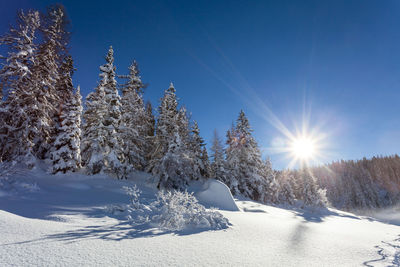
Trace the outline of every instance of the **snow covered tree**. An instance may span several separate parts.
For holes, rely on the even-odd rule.
[[[155,130],[155,118],[153,113],[153,109],[151,104],[149,101],[146,103],[145,110],[145,127],[144,132],[145,130],[145,134],[144,136],[146,137],[144,151],[145,149],[145,169],[148,165],[151,157],[151,152],[152,152],[154,148]]]
[[[189,148],[191,153],[191,157],[193,161],[193,171],[194,179],[199,179],[202,177],[208,177],[209,175],[209,171],[206,166],[207,162],[204,161],[204,151],[203,149],[205,145],[203,139],[200,135],[200,131],[198,125],[196,121],[194,121],[191,131],[191,134],[189,142]],[[207,156],[207,160],[208,162],[208,155],[205,156]]]
[[[279,197],[279,203],[286,203],[292,205],[295,203],[295,197],[292,186],[291,181],[293,178],[294,180],[292,173],[287,170],[278,173],[279,181],[278,179],[279,187],[279,194],[278,199]]]
[[[145,108],[146,116],[146,136],[153,137],[155,133],[155,118],[153,113],[153,109],[150,101],[149,100],[146,104]]]
[[[104,163],[107,171],[115,175],[119,178],[123,178],[127,175],[128,167],[125,161],[123,146],[123,140],[121,136],[120,126],[121,122],[121,106],[120,97],[117,88],[117,84],[115,78],[115,68],[114,63],[113,48],[110,46],[106,59],[106,64],[100,67],[101,72],[100,76],[102,79],[100,84],[104,87],[104,95],[107,108],[105,116],[102,118],[105,129],[105,147],[106,151]]]
[[[220,139],[216,130],[214,130],[214,134],[212,143],[211,152],[212,150],[211,158],[212,156],[211,171],[211,177],[212,177],[221,181],[226,184],[228,184],[228,178],[226,170],[226,164],[224,156],[224,150],[222,145],[222,141]]]
[[[148,125],[148,120],[142,96],[142,89],[144,86],[139,75],[139,70],[136,61],[134,61],[129,68],[129,75],[122,77],[127,79],[127,83],[122,86],[122,94],[121,103],[122,107],[121,126],[121,135],[124,141],[124,153],[128,163],[133,166],[137,170],[142,170],[145,166],[147,147],[146,149],[147,143]]]
[[[156,133],[153,151],[148,169],[157,178],[157,188],[178,189],[184,189],[190,180],[194,178],[193,162],[190,151],[187,145],[188,130],[187,127],[187,118],[185,109],[177,110],[178,105],[174,87],[172,82],[169,87],[165,92],[159,108],[159,114],[156,127]]]
[[[256,142],[251,134],[252,130],[248,120],[243,111],[241,111],[237,120],[236,127],[228,132],[228,138],[229,146],[226,152],[227,154],[227,164],[230,177],[229,185],[233,194],[240,193],[247,197],[257,200],[262,200],[265,188],[268,186],[267,181],[263,176],[263,164],[261,159],[261,155]]]
[[[302,180],[302,195],[301,199],[303,202],[304,206],[324,206],[326,205],[325,200],[325,194],[323,191],[319,190],[319,188],[313,176],[308,168],[301,168],[303,169],[299,170],[299,174]]]
[[[82,163],[86,168],[87,174],[95,174],[99,173],[105,169],[104,162],[105,161],[104,156],[106,152],[105,147],[106,146],[105,141],[106,136],[105,129],[102,118],[106,115],[107,107],[105,100],[105,95],[103,86],[100,83],[96,88],[94,92],[89,93],[86,99],[86,108],[83,115],[84,121],[81,148]]]
[[[226,176],[228,177],[224,182],[230,189],[233,195],[240,193],[240,191],[238,187],[239,183],[238,179],[239,179],[240,175],[239,170],[239,165],[240,161],[239,154],[237,150],[239,143],[238,139],[236,135],[236,130],[233,122],[231,128],[227,131],[226,136],[226,140],[227,148],[225,149],[226,159],[225,164]]]
[[[176,120],[177,125],[182,144],[189,149],[191,148],[191,133],[189,123],[190,125],[190,120],[186,107],[181,107],[178,111],[177,117]]]
[[[62,172],[75,171],[81,167],[80,143],[81,137],[81,126],[82,106],[81,101],[80,88],[78,88],[75,95],[72,81],[72,77],[74,70],[72,57],[67,56],[61,64],[59,71],[59,78],[56,84],[58,96],[58,102],[56,106],[56,112],[54,117],[55,121],[55,128],[53,132],[54,138],[52,145],[52,149],[50,153],[50,158],[53,164],[52,169],[52,173]]]
[[[35,62],[35,55],[37,48],[34,42],[40,23],[39,12],[30,10],[27,13],[19,12],[16,27],[11,27],[9,33],[0,38],[0,44],[7,45],[9,48],[5,63],[0,70],[0,75],[1,87],[6,91],[7,97],[2,104],[0,111],[1,124],[0,129],[1,160],[19,160],[24,162],[29,166],[33,167],[35,159],[34,145],[39,135],[38,128],[38,124],[42,119],[39,114],[36,103],[36,93],[33,89],[33,77],[32,73]]]
[[[86,166],[88,173],[93,174],[104,171],[120,178],[126,177],[128,169],[123,152],[123,143],[120,131],[121,115],[121,105],[116,83],[113,51],[111,46],[106,57],[106,64],[100,66],[100,74],[101,80],[95,91],[87,96],[87,109],[84,114],[85,123],[84,130],[84,138],[82,146],[83,161]]]
[[[63,82],[61,79],[59,71],[64,65],[62,53],[66,48],[66,41],[68,34],[66,30],[66,17],[64,9],[60,4],[49,8],[48,12],[44,17],[42,27],[40,28],[43,35],[43,42],[39,47],[38,51],[35,57],[35,63],[33,69],[33,89],[36,95],[36,115],[39,119],[34,127],[37,128],[38,134],[34,148],[37,156],[42,159],[46,158],[51,150],[55,138],[51,137],[57,133],[57,124],[56,120],[60,119],[57,113],[65,99],[61,99],[63,91],[57,91],[57,83]],[[65,75],[68,75],[69,69],[67,69]]]
[[[157,186],[159,188],[174,189],[183,190],[188,184],[193,174],[192,163],[193,162],[187,149],[180,138],[179,132],[176,126],[172,137],[169,141],[167,151],[155,166],[152,173],[159,178]]]
[[[272,170],[272,165],[270,159],[268,158],[262,163],[261,170],[261,174],[263,178],[259,191],[261,192],[260,200],[265,203],[277,203],[279,200],[279,186],[275,178],[275,173],[273,169]]]
[[[147,169],[149,172],[153,172],[154,167],[159,164],[160,159],[164,156],[168,149],[169,143],[174,135],[176,121],[178,113],[177,107],[178,105],[175,92],[176,92],[174,87],[172,83],[171,83],[168,89],[165,91],[158,110],[159,115],[158,115],[156,127],[156,135],[154,139],[154,144],[153,149],[150,156],[150,160]]]
[[[210,178],[211,176],[211,167],[209,158],[207,150],[205,146],[204,145],[202,152],[201,159],[204,165],[204,171],[202,175],[205,178]]]
[[[76,93],[71,95],[69,99],[63,104],[60,119],[61,119],[57,137],[54,143],[55,150],[51,152],[51,159],[53,163],[52,168],[52,173],[62,172],[65,173],[69,171],[73,172],[77,170],[81,167],[80,142],[81,138],[81,128],[80,130],[82,110],[80,89],[78,85]]]

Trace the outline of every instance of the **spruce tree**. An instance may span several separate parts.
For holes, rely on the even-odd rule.
[[[107,171],[115,175],[119,178],[125,178],[128,171],[128,167],[125,161],[124,152],[124,146],[120,128],[121,120],[121,105],[120,98],[117,87],[117,83],[115,77],[115,68],[114,63],[113,48],[110,46],[106,59],[106,64],[100,67],[101,72],[100,76],[102,79],[101,84],[104,88],[104,95],[107,108],[105,116],[103,118],[103,124],[105,127],[105,143],[106,141],[105,148],[106,152],[105,157],[105,166]]]
[[[279,201],[279,186],[276,180],[274,170],[272,169],[272,165],[270,160],[268,157],[263,163],[262,161],[261,170],[261,175],[263,179],[262,183],[261,181],[259,192],[260,190],[261,194],[260,200],[265,203],[278,203]]]
[[[87,96],[87,108],[84,114],[85,123],[84,130],[84,138],[82,146],[83,161],[89,174],[95,174],[103,171],[121,178],[127,177],[128,167],[125,161],[123,150],[123,144],[120,127],[121,119],[121,106],[120,99],[115,78],[115,72],[113,51],[111,46],[106,57],[106,64],[100,66],[100,75],[101,79],[95,91]]]
[[[248,120],[243,111],[241,111],[237,120],[236,127],[228,132],[229,146],[227,150],[227,163],[231,178],[230,185],[233,194],[240,193],[245,196],[253,199],[263,201],[263,193],[267,185],[263,175],[261,155],[256,142],[251,134],[252,130]]]
[[[187,186],[189,181],[193,178],[193,171],[192,167],[193,161],[190,156],[186,141],[188,129],[183,127],[187,124],[185,117],[187,118],[185,110],[181,108],[180,113],[177,108],[178,104],[173,84],[171,83],[169,88],[165,92],[159,108],[159,114],[156,127],[156,133],[154,145],[154,149],[151,155],[150,165],[148,170],[157,178],[157,188],[176,189],[183,189]]]
[[[66,17],[64,9],[60,4],[49,8],[48,12],[44,17],[42,27],[40,28],[43,36],[43,42],[39,47],[38,52],[35,58],[35,62],[33,70],[33,89],[36,95],[36,112],[40,118],[36,123],[35,128],[37,128],[39,135],[36,140],[34,148],[37,156],[42,159],[47,157],[52,148],[54,140],[52,136],[57,135],[57,124],[60,118],[58,113],[64,101],[62,91],[58,91],[57,84],[63,82],[63,78],[59,71],[62,70],[64,62],[63,54],[66,48],[66,41],[68,34],[66,30]],[[66,70],[67,74],[62,73],[67,76],[69,70]]]
[[[239,143],[236,134],[235,124],[234,126],[233,122],[231,128],[227,131],[226,136],[226,144],[227,146],[225,150],[226,158],[226,173],[229,178],[226,179],[225,183],[230,189],[232,194],[235,195],[240,193],[239,187],[239,182],[238,180],[240,177],[239,167],[240,161],[238,150]]]
[[[290,171],[286,170],[283,170],[285,171],[281,171],[278,175],[279,179],[279,203],[286,203],[292,205],[295,203],[295,197],[292,186],[291,181],[291,179],[294,179]]]
[[[82,164],[86,167],[87,174],[96,174],[102,172],[105,168],[104,163],[105,159],[104,158],[106,153],[105,146],[106,130],[102,118],[106,115],[107,109],[105,98],[104,88],[99,83],[94,92],[89,93],[86,99],[86,108],[83,114],[84,121],[83,130],[81,149]]]
[[[145,134],[144,133],[145,139],[145,148],[144,146],[145,154],[145,170],[148,166],[151,158],[151,154],[154,148],[155,134],[155,118],[153,113],[153,109],[150,101],[149,100],[146,104],[145,109],[145,130],[144,128]]]
[[[77,170],[81,167],[81,156],[80,151],[81,129],[80,130],[81,123],[82,108],[81,101],[80,88],[78,86],[76,93],[71,95],[71,96],[63,105],[60,117],[61,121],[57,137],[54,143],[55,150],[51,153],[51,159],[53,163],[52,168],[53,173],[61,172],[65,173],[69,171],[73,172]]]
[[[191,157],[193,161],[193,171],[194,179],[199,179],[202,177],[208,177],[209,175],[206,164],[203,153],[204,153],[203,149],[205,145],[203,139],[200,135],[200,131],[198,125],[196,121],[194,121],[191,131],[191,134],[189,142],[189,146],[191,154]],[[208,155],[207,157],[207,162],[208,160]]]
[[[206,178],[210,178],[211,176],[211,166],[207,150],[205,146],[204,145],[202,152],[201,159],[203,163],[204,167],[202,175],[202,177]]]
[[[37,112],[36,103],[36,93],[33,89],[33,71],[37,47],[35,41],[40,23],[39,12],[30,10],[26,14],[22,11],[18,13],[17,27],[11,27],[9,33],[0,38],[0,44],[6,45],[9,49],[5,62],[0,71],[0,76],[1,86],[6,92],[7,98],[2,104],[0,111],[1,124],[0,129],[0,152],[1,160],[17,160],[22,161],[31,167],[34,165],[35,158],[34,145],[40,135],[37,128],[37,122],[43,120]]]
[[[80,145],[81,135],[81,124],[82,108],[80,91],[79,87],[74,95],[72,81],[72,77],[74,70],[72,57],[66,56],[59,69],[59,78],[56,85],[59,101],[56,106],[55,127],[53,132],[54,138],[50,155],[50,157],[53,163],[52,169],[52,173],[72,171],[75,171],[81,167]]]
[[[139,75],[139,70],[136,61],[134,61],[129,68],[129,75],[122,77],[127,79],[127,83],[122,86],[121,111],[122,109],[121,124],[121,135],[124,141],[124,154],[127,162],[137,170],[141,170],[145,167],[146,159],[147,146],[148,120],[142,96],[142,90],[144,86]]]
[[[306,206],[324,206],[325,204],[323,200],[324,200],[324,196],[320,195],[323,193],[319,190],[319,188],[312,174],[308,168],[302,168],[299,172],[300,175],[302,179],[303,184],[302,189],[302,193],[303,207]]]
[[[150,154],[150,160],[147,169],[148,172],[153,172],[154,167],[158,165],[161,158],[164,156],[168,149],[169,143],[173,136],[175,130],[175,126],[178,113],[177,107],[178,105],[175,92],[176,92],[172,82],[169,87],[165,92],[158,109],[159,114],[157,120],[155,132],[156,132],[153,149]]]
[[[212,143],[211,152],[212,150],[211,158],[212,156],[211,171],[211,177],[212,177],[223,182],[223,183],[228,184],[228,180],[229,178],[226,171],[226,164],[224,156],[224,151],[221,140],[220,139],[216,130],[214,130],[214,134]]]

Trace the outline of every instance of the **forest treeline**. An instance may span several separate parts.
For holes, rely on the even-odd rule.
[[[117,73],[114,61],[114,51],[111,46],[106,54],[104,64],[100,66],[98,84],[87,96],[83,104],[79,87],[74,87],[72,77],[75,70],[69,50],[69,22],[63,5],[54,5],[44,13],[33,10],[18,12],[16,23],[0,39],[0,44],[8,53],[1,57],[0,82],[1,91],[0,116],[0,160],[21,162],[33,168],[38,160],[47,161],[53,174],[80,171],[90,174],[105,173],[118,178],[125,178],[136,171],[144,171],[152,174],[159,188],[184,190],[190,181],[215,178],[225,183],[234,195],[241,195],[263,203],[324,206],[329,202],[335,207],[347,209],[362,207],[381,207],[395,203],[397,199],[400,177],[398,156],[358,161],[344,161],[330,164],[322,167],[304,168],[300,170],[274,171],[269,159],[263,160],[257,142],[253,137],[250,124],[244,112],[240,111],[238,118],[227,133],[224,143],[215,131],[211,149],[210,159],[197,122],[191,120],[185,107],[179,104],[174,85],[170,84],[160,100],[158,108],[154,111],[150,102],[145,103],[143,95],[145,86],[141,79],[138,63],[133,60],[125,75]]]

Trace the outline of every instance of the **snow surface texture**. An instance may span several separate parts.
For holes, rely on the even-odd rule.
[[[389,242],[383,241],[382,240],[381,245],[376,246],[377,250],[378,248],[378,253],[380,257],[376,259],[364,262],[365,267],[366,266],[400,266],[400,238],[398,238],[394,240]]]
[[[159,229],[132,225],[132,223],[105,212],[106,207],[128,204],[129,198],[121,187],[125,186],[132,187],[135,183],[140,191],[140,202],[149,204],[153,201],[156,190],[141,182],[148,175],[141,173],[127,181],[114,180],[106,176],[87,176],[76,174],[50,176],[38,170],[26,173],[15,174],[12,180],[34,186],[38,190],[27,190],[18,186],[0,198],[0,266],[164,266],[168,265],[181,266],[345,266],[394,266],[398,265],[399,228],[398,224],[385,223],[370,217],[363,217],[335,210],[322,210],[316,211],[285,209],[268,206],[250,201],[237,201],[237,206],[246,212],[219,211],[233,225],[224,230],[206,230],[201,229],[179,232],[164,231]]]

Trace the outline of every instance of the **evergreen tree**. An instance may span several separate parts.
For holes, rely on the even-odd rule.
[[[295,197],[292,186],[291,181],[292,180],[294,179],[292,173],[289,171],[285,170],[285,171],[280,172],[278,176],[279,176],[279,203],[286,203],[292,205],[295,203]]]
[[[211,176],[211,167],[209,158],[207,150],[205,146],[204,145],[202,152],[201,159],[204,165],[204,169],[202,175],[205,178],[210,178]]]
[[[155,129],[155,118],[153,113],[153,109],[150,101],[149,100],[146,104],[145,108],[146,116],[146,136],[150,137],[154,137]]]
[[[106,59],[106,64],[100,67],[101,72],[100,76],[102,79],[100,84],[104,87],[104,96],[107,108],[105,116],[102,118],[105,129],[105,159],[104,164],[107,171],[115,175],[119,178],[125,178],[129,167],[125,163],[123,147],[123,140],[120,133],[121,113],[121,108],[120,97],[117,88],[117,84],[115,78],[115,68],[114,63],[113,48],[110,46]]]
[[[186,118],[187,118],[185,109],[177,110],[178,105],[174,87],[172,82],[169,87],[165,92],[159,108],[159,116],[157,122],[154,148],[148,170],[158,179],[157,184],[157,188],[178,189],[184,189],[193,177],[193,161],[190,156],[186,141],[188,134],[188,129],[184,130],[187,124]]]
[[[25,15],[22,11],[18,13],[17,27],[11,27],[9,33],[0,38],[0,44],[6,45],[10,48],[5,61],[0,71],[0,81],[1,87],[7,92],[7,98],[2,104],[0,111],[1,124],[0,129],[0,146],[1,160],[19,160],[24,162],[29,166],[33,166],[35,160],[34,145],[37,140],[39,133],[37,128],[38,122],[42,120],[36,107],[36,93],[33,89],[33,74],[34,60],[37,47],[34,42],[40,23],[39,13],[36,11],[28,11]]]
[[[113,51],[111,46],[106,57],[106,64],[100,66],[100,74],[101,80],[95,91],[87,96],[87,109],[84,114],[85,123],[84,130],[84,137],[82,150],[83,156],[83,162],[85,163],[88,173],[93,174],[104,171],[117,176],[119,178],[126,177],[128,168],[125,162],[123,151],[123,145],[120,128],[121,118],[121,105],[116,83]]]
[[[149,100],[146,104],[145,109],[145,130],[144,128],[145,134],[144,133],[145,139],[145,148],[144,146],[145,154],[145,167],[147,168],[148,165],[151,158],[151,154],[154,148],[155,130],[155,118],[153,113],[153,109],[151,104]]]
[[[211,149],[212,153],[211,155],[212,159],[211,170],[211,177],[212,177],[221,181],[226,184],[228,184],[228,178],[229,180],[226,170],[226,163],[224,157],[224,151],[221,140],[220,139],[216,130],[214,130],[213,142],[212,145]]]
[[[226,141],[227,147],[225,151],[226,156],[226,160],[225,164],[226,174],[229,177],[225,181],[225,183],[230,189],[233,195],[239,194],[240,192],[239,187],[238,189],[239,184],[238,180],[240,176],[239,168],[240,160],[238,151],[239,143],[238,139],[236,135],[236,130],[233,122],[231,128],[227,131],[226,136]]]
[[[88,174],[96,174],[101,172],[105,169],[104,162],[104,156],[106,152],[105,147],[105,136],[106,138],[105,128],[102,118],[106,115],[107,109],[105,98],[104,88],[99,83],[94,92],[89,93],[86,99],[86,108],[83,114],[84,121],[83,130],[81,149],[82,165],[84,165]]]
[[[262,193],[261,194],[260,200],[265,203],[275,203],[279,202],[279,186],[275,178],[275,173],[273,169],[272,170],[272,165],[270,159],[268,158],[262,163],[261,170],[261,174],[263,178],[263,180],[258,191]]]
[[[123,77],[128,79],[127,83],[122,86],[122,95],[121,102],[122,106],[121,129],[121,134],[124,141],[124,153],[128,163],[137,170],[141,170],[144,168],[146,159],[147,145],[148,124],[148,120],[142,96],[142,89],[144,86],[139,75],[138,67],[136,61],[134,61],[129,68],[129,75]]]
[[[240,193],[247,197],[257,200],[263,201],[263,197],[264,191],[267,186],[266,181],[263,176],[263,164],[261,159],[261,155],[256,142],[251,134],[252,130],[248,120],[243,111],[241,111],[238,118],[236,128],[228,132],[229,146],[227,150],[227,163],[231,177],[230,186],[233,194]]]
[[[168,149],[169,143],[172,138],[174,134],[175,126],[178,113],[177,106],[178,106],[174,87],[172,82],[169,87],[165,92],[158,109],[159,114],[157,119],[156,130],[156,135],[154,139],[154,146],[152,151],[150,155],[150,160],[146,171],[152,172],[155,166],[159,164],[160,159],[165,155]]]
[[[191,153],[191,157],[193,161],[193,171],[194,179],[199,179],[202,177],[208,177],[209,175],[206,164],[208,164],[202,160],[206,160],[202,157],[204,157],[204,151],[203,149],[205,145],[203,139],[200,135],[200,131],[198,125],[196,121],[194,121],[191,131],[190,141],[189,142],[189,146]],[[208,160],[208,154],[207,156],[207,162]]]
[[[63,70],[64,64],[62,54],[66,47],[66,40],[68,33],[65,28],[66,26],[66,18],[64,9],[61,5],[57,5],[50,8],[44,17],[41,29],[43,36],[43,42],[39,47],[38,52],[35,58],[35,62],[33,70],[33,89],[36,95],[36,112],[39,119],[36,123],[35,127],[39,134],[36,139],[34,149],[38,157],[42,159],[46,158],[52,147],[54,140],[51,135],[57,135],[57,124],[60,120],[58,112],[61,108],[61,104],[66,100],[62,98],[62,91],[57,92],[57,83],[62,83],[64,77],[60,77],[59,69]],[[67,69],[65,75],[69,75],[69,70]]]
[[[325,200],[324,192],[320,191],[318,187],[314,178],[309,169],[303,168],[299,171],[303,183],[302,192],[303,207],[306,206],[325,206],[324,200]]]
[[[52,170],[53,173],[61,172],[65,173],[69,171],[73,172],[77,170],[81,167],[80,142],[81,136],[81,128],[80,130],[82,110],[80,89],[78,86],[76,93],[72,95],[65,103],[62,108],[60,126],[58,131],[58,135],[54,143],[55,150],[51,153],[51,158],[53,163]]]

